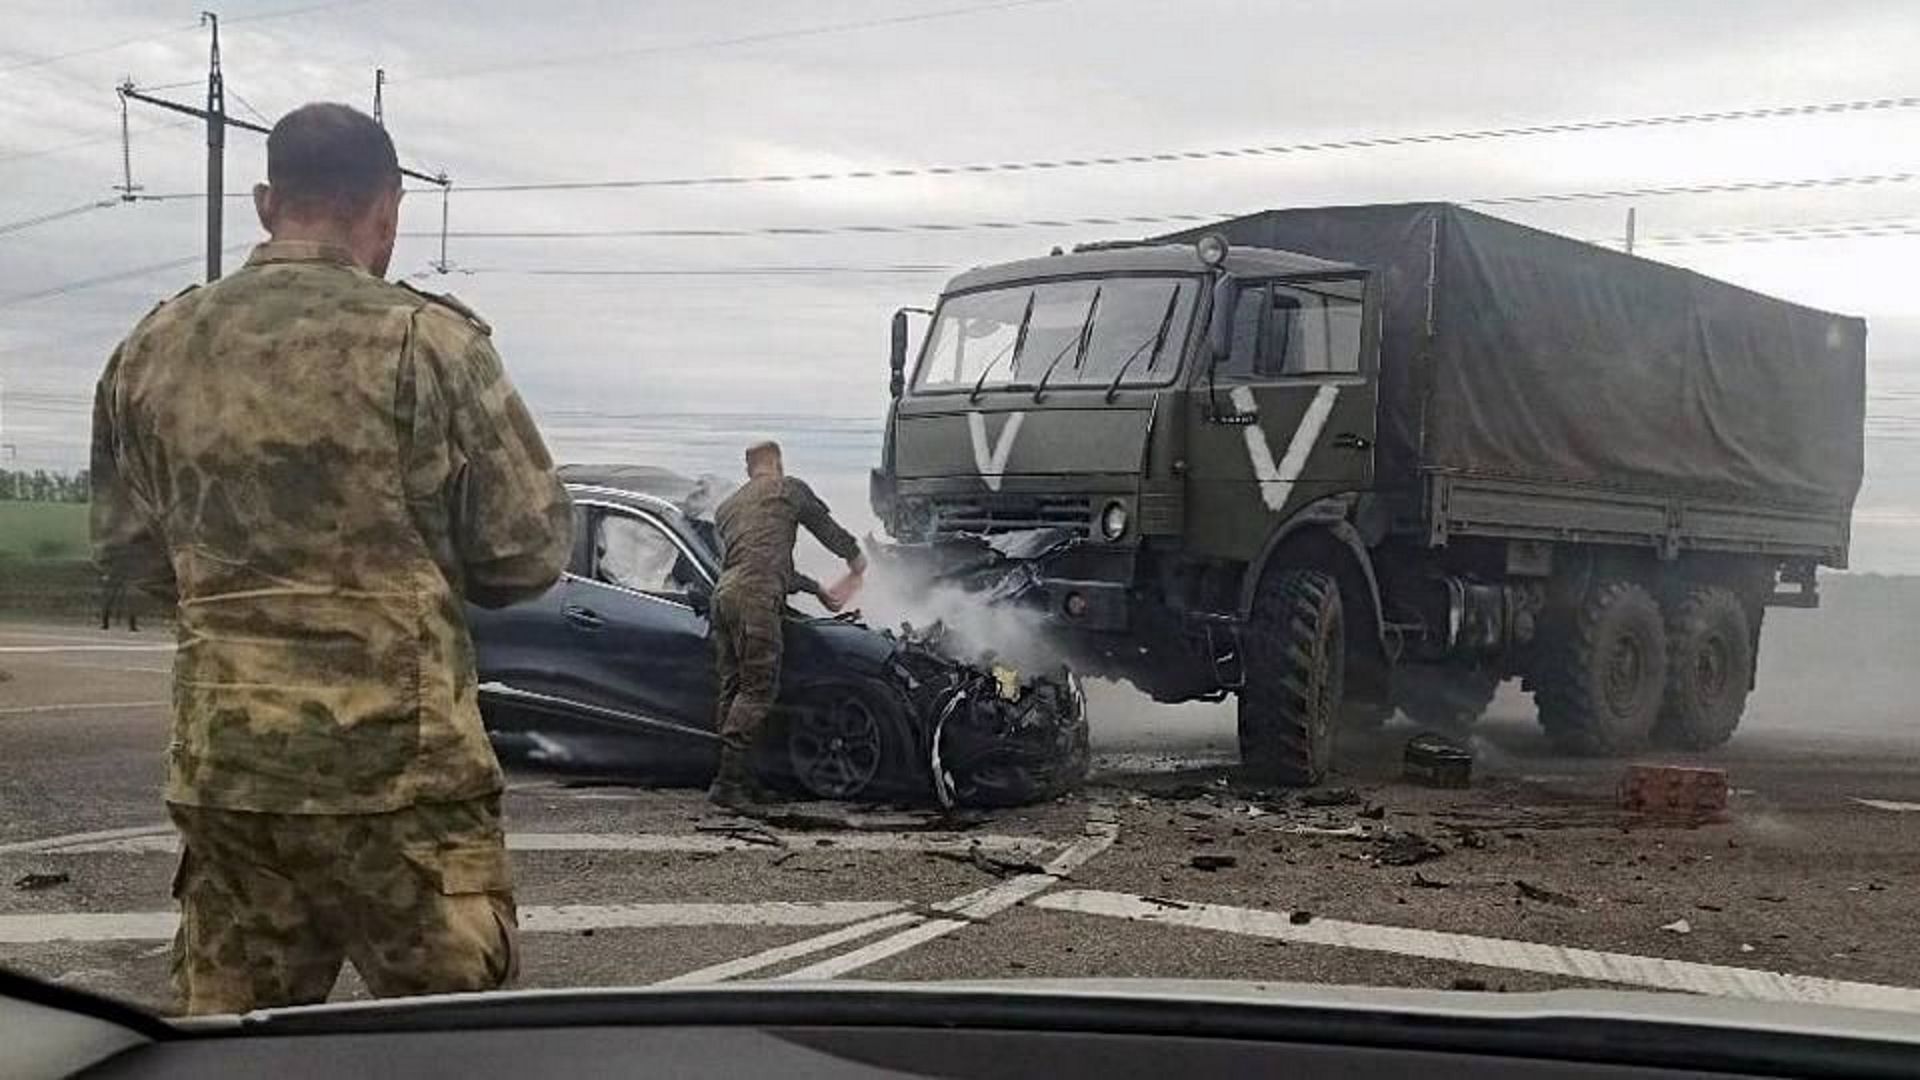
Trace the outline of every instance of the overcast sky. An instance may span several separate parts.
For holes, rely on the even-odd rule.
[[[872,225],[1235,212],[1276,206],[1512,196],[1676,185],[1920,173],[1920,109],[1092,168],[579,192],[459,193],[461,185],[845,171],[1201,150],[1919,95],[1920,7],[1912,2],[1391,2],[840,0],[653,3],[232,0],[220,4],[230,111],[271,117],[308,99],[369,103],[375,66],[388,70],[387,119],[406,164],[454,177],[454,232]],[[886,319],[894,307],[931,298],[945,273],[879,273],[880,268],[958,267],[1041,253],[1056,244],[1156,231],[1144,225],[720,239],[451,239],[452,274],[419,282],[454,292],[489,318],[510,369],[537,410],[796,412],[873,416],[884,406]],[[1658,242],[1731,228],[1882,221],[1920,233],[1920,177],[1912,182],[1492,207],[1500,215],[1583,238],[1618,239],[1629,204],[1638,208],[1641,252],[1793,300],[1869,318],[1873,434],[1861,525],[1885,545],[1920,541],[1920,419],[1919,234],[1724,244]],[[115,86],[123,76],[189,102],[203,94],[207,44],[193,4],[0,1],[0,224],[112,196],[121,174]],[[0,236],[0,374],[7,388],[4,423],[21,463],[72,466],[85,437],[85,400],[110,345],[153,303],[197,279],[198,263],[34,300],[19,297],[200,252],[203,203],[186,200],[122,205]],[[148,193],[199,192],[204,182],[204,133],[182,117],[134,107],[133,178]],[[228,189],[242,192],[263,173],[262,139],[230,134]],[[402,239],[393,273],[422,272],[437,255],[437,235]],[[440,199],[424,192],[407,198],[403,229],[436,233]],[[258,239],[249,203],[228,200],[227,242]],[[694,276],[559,276],[525,271],[722,271]],[[842,267],[824,274],[742,275],[743,268]]]

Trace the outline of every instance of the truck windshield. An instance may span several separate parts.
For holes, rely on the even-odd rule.
[[[1162,383],[1173,377],[1189,327],[1198,290],[1192,277],[1131,277],[1025,285],[969,293],[945,300],[935,321],[915,384],[918,389],[1031,386],[1053,365],[1047,387],[1091,386],[1105,388],[1124,368],[1126,383]]]

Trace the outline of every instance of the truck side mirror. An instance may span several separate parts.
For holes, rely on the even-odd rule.
[[[1238,281],[1232,275],[1222,273],[1215,281],[1212,297],[1208,334],[1212,363],[1217,364],[1227,358],[1231,350],[1232,338],[1232,322],[1238,294]]]
[[[890,394],[895,399],[901,398],[903,391],[909,330],[907,309],[900,309],[893,314],[891,325],[890,356]]]

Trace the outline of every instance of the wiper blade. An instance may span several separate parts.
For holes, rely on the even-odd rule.
[[[1176,284],[1170,291],[1163,317],[1153,335],[1136,346],[1109,383],[1104,396],[1106,402],[1111,403],[1117,393],[1118,387],[1135,360],[1139,358],[1149,345],[1153,346],[1147,369],[1152,369],[1164,345],[1176,310],[1180,287]]]
[[[1079,356],[1083,355],[1090,335],[1091,327],[1101,296],[1101,287],[1096,287],[1079,333],[1076,338],[1064,345],[1052,359],[1035,387],[1032,400],[1038,403],[1052,374],[1064,357],[1070,346],[1076,353],[1076,369],[1079,365]]]
[[[1030,292],[1013,342],[992,358],[981,373],[969,394],[968,403],[976,403],[988,376],[1001,359],[1011,354],[1015,359],[1015,364],[1025,342],[1034,305],[1035,293]]]
[[[1013,350],[1015,343],[1010,343],[992,358],[981,373],[969,394],[969,403],[975,402],[980,394],[987,378],[1002,359],[1006,358]]]

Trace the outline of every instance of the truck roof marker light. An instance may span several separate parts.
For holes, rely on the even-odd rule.
[[[1196,253],[1202,263],[1210,269],[1218,269],[1223,266],[1229,251],[1228,240],[1220,233],[1208,233],[1199,238],[1195,244]]]

